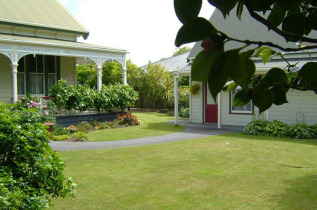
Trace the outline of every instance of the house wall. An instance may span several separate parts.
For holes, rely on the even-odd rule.
[[[60,62],[61,72],[60,77],[61,75],[61,79],[66,80],[68,85],[72,85],[76,86],[77,81],[76,80],[76,58],[72,57],[61,57]]]
[[[269,120],[273,120],[276,119],[280,121],[284,122],[288,124],[292,124],[296,123],[297,119],[302,119],[298,117],[304,115],[307,124],[316,124],[317,122],[317,95],[312,91],[306,91],[290,90],[287,94],[288,104],[283,104],[282,106],[278,106],[274,105],[269,109]]]
[[[287,97],[289,103],[278,106],[274,105],[268,110],[268,114],[263,112],[263,118],[267,120],[267,115],[270,121],[274,120],[278,120],[288,124],[296,124],[297,120],[304,119],[307,124],[317,124],[317,95],[312,91],[307,91],[289,90]],[[230,93],[222,91],[221,96],[221,115],[222,125],[227,125],[244,126],[248,124],[253,118],[253,116],[249,114],[234,114],[230,113],[229,94]],[[258,110],[255,106],[254,114],[258,115]]]
[[[226,125],[243,126],[247,125],[251,120],[252,122],[252,115],[250,114],[242,114],[230,113],[230,105],[229,92],[222,91],[221,94],[221,121],[222,125]]]
[[[12,75],[11,62],[5,55],[1,54],[0,55],[0,101],[3,102],[8,102],[6,103],[12,102]]]
[[[190,94],[190,119],[192,123],[203,123],[204,118],[203,117],[203,83],[194,81],[192,81],[190,85],[192,85],[198,83],[200,86],[201,87],[198,93],[195,95]]]

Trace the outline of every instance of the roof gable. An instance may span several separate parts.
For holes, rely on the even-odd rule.
[[[18,26],[37,27],[41,29],[58,30],[72,32],[77,33],[84,36],[88,36],[88,32],[57,0],[0,0],[0,23],[9,25],[13,24]]]

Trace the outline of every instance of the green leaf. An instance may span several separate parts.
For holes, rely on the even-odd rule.
[[[273,103],[276,105],[281,105],[285,103],[288,103],[286,96],[286,92],[281,88],[275,87],[271,89],[272,92],[274,96],[274,100]]]
[[[237,55],[237,61],[235,61],[236,63],[235,68],[230,69],[230,75],[235,82],[239,85],[245,89],[247,88],[249,83],[251,82],[251,78],[254,74],[256,70],[256,68],[254,62],[249,58],[253,55],[254,51],[255,50],[249,50],[249,51],[241,53],[242,54]],[[231,57],[234,61],[236,58]],[[236,56],[234,53],[232,56]]]
[[[271,6],[275,1],[276,0],[249,0],[248,3],[251,8],[256,11],[265,11],[269,10]]]
[[[217,33],[217,31],[211,23],[207,20],[203,18],[199,17],[194,19],[193,19],[182,26],[178,32],[175,42],[175,45],[178,47],[184,44],[188,43],[202,40],[215,33]]]
[[[256,50],[255,57],[259,57],[264,50],[273,50],[269,47],[263,46],[265,47],[261,47]]]
[[[214,99],[215,101],[218,94],[222,89],[228,80],[229,78],[229,68],[233,66],[232,65],[228,59],[228,52],[226,52],[222,54],[221,55],[215,62],[210,71],[208,78],[208,84],[210,92]]]
[[[236,13],[237,17],[241,20],[242,15],[244,6],[243,1],[239,1],[238,4]]]
[[[282,30],[289,33],[296,34],[296,35],[303,36],[306,26],[305,27],[306,22],[305,17],[302,13],[291,13],[293,14],[288,14],[285,18],[282,24]]]
[[[267,19],[272,25],[276,27],[280,25],[283,21],[286,14],[286,10],[284,10],[281,6],[280,8],[279,4],[275,4]]]
[[[197,17],[198,17],[200,11],[202,6],[202,0],[174,0],[174,8],[177,16],[180,21],[180,22],[184,23],[188,22],[193,19]]]
[[[305,64],[301,69],[298,74],[298,76],[305,80],[312,82],[317,82],[317,62],[309,62]]]
[[[228,88],[226,88],[226,92],[229,92],[237,88],[238,87],[238,83],[237,85],[234,81],[230,81],[228,82],[224,85]]]
[[[260,113],[261,113],[268,109],[272,106],[274,100],[274,96],[272,92],[270,90],[266,89],[255,89],[253,92],[252,100],[254,105],[259,108]]]
[[[224,17],[226,17],[226,15],[230,13],[230,11],[234,8],[238,1],[239,0],[208,0],[208,2],[214,6],[222,12]]]
[[[263,63],[266,63],[273,59],[274,57],[275,56],[281,53],[275,51],[271,49],[266,49],[268,50],[263,50],[261,54],[261,58]]]
[[[249,95],[248,97],[248,92],[244,90],[240,90],[235,96],[233,101],[233,105],[234,107],[238,107],[246,105],[250,100]]]
[[[223,48],[222,48],[215,51],[206,51],[204,50],[202,51],[196,56],[192,65],[191,72],[193,82],[194,81],[206,81],[208,80],[208,76],[212,66],[217,58],[223,53]]]
[[[301,1],[302,0],[276,0],[276,3],[280,5],[284,10],[288,10],[293,8],[297,6]]]
[[[278,68],[271,68],[263,79],[267,81],[269,85],[273,86],[282,84],[286,84],[288,82],[288,78],[286,74],[282,69]]]

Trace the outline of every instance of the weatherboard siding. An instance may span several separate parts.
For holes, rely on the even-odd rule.
[[[287,104],[283,104],[282,106],[278,106],[274,105],[270,108],[269,113],[269,120],[278,120],[288,124],[293,124],[297,122],[297,119],[299,115],[304,115],[306,123],[309,124],[316,124],[317,122],[317,95],[312,91],[306,91],[290,90],[287,95],[287,98],[289,103]]]
[[[226,92],[222,91],[221,94],[221,121],[222,125],[223,125],[244,126],[248,124],[251,120],[252,122],[252,115],[250,114],[231,114],[230,111],[229,92]]]
[[[3,102],[12,102],[12,71],[10,66],[11,62],[10,61],[7,57],[2,54],[0,54],[0,101]]]
[[[68,85],[76,85],[76,58],[72,57],[61,57],[60,61],[61,75],[61,79],[66,80]]]
[[[193,81],[192,80],[191,85],[198,83],[200,86],[201,87],[199,91],[196,95],[190,94],[191,99],[190,114],[191,115],[190,118],[192,123],[203,123],[203,89],[202,91],[203,86],[201,82],[197,82]]]

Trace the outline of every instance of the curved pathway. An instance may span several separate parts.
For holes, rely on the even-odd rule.
[[[191,124],[186,121],[180,121],[179,124],[186,127],[184,131],[179,132],[160,136],[147,137],[135,139],[123,140],[114,141],[96,142],[73,142],[55,141],[51,141],[50,144],[53,150],[57,151],[78,150],[96,149],[121,147],[145,145],[162,143],[178,141],[203,137],[214,135],[237,132],[241,131],[241,128],[235,129],[218,129],[211,125],[199,124]]]

